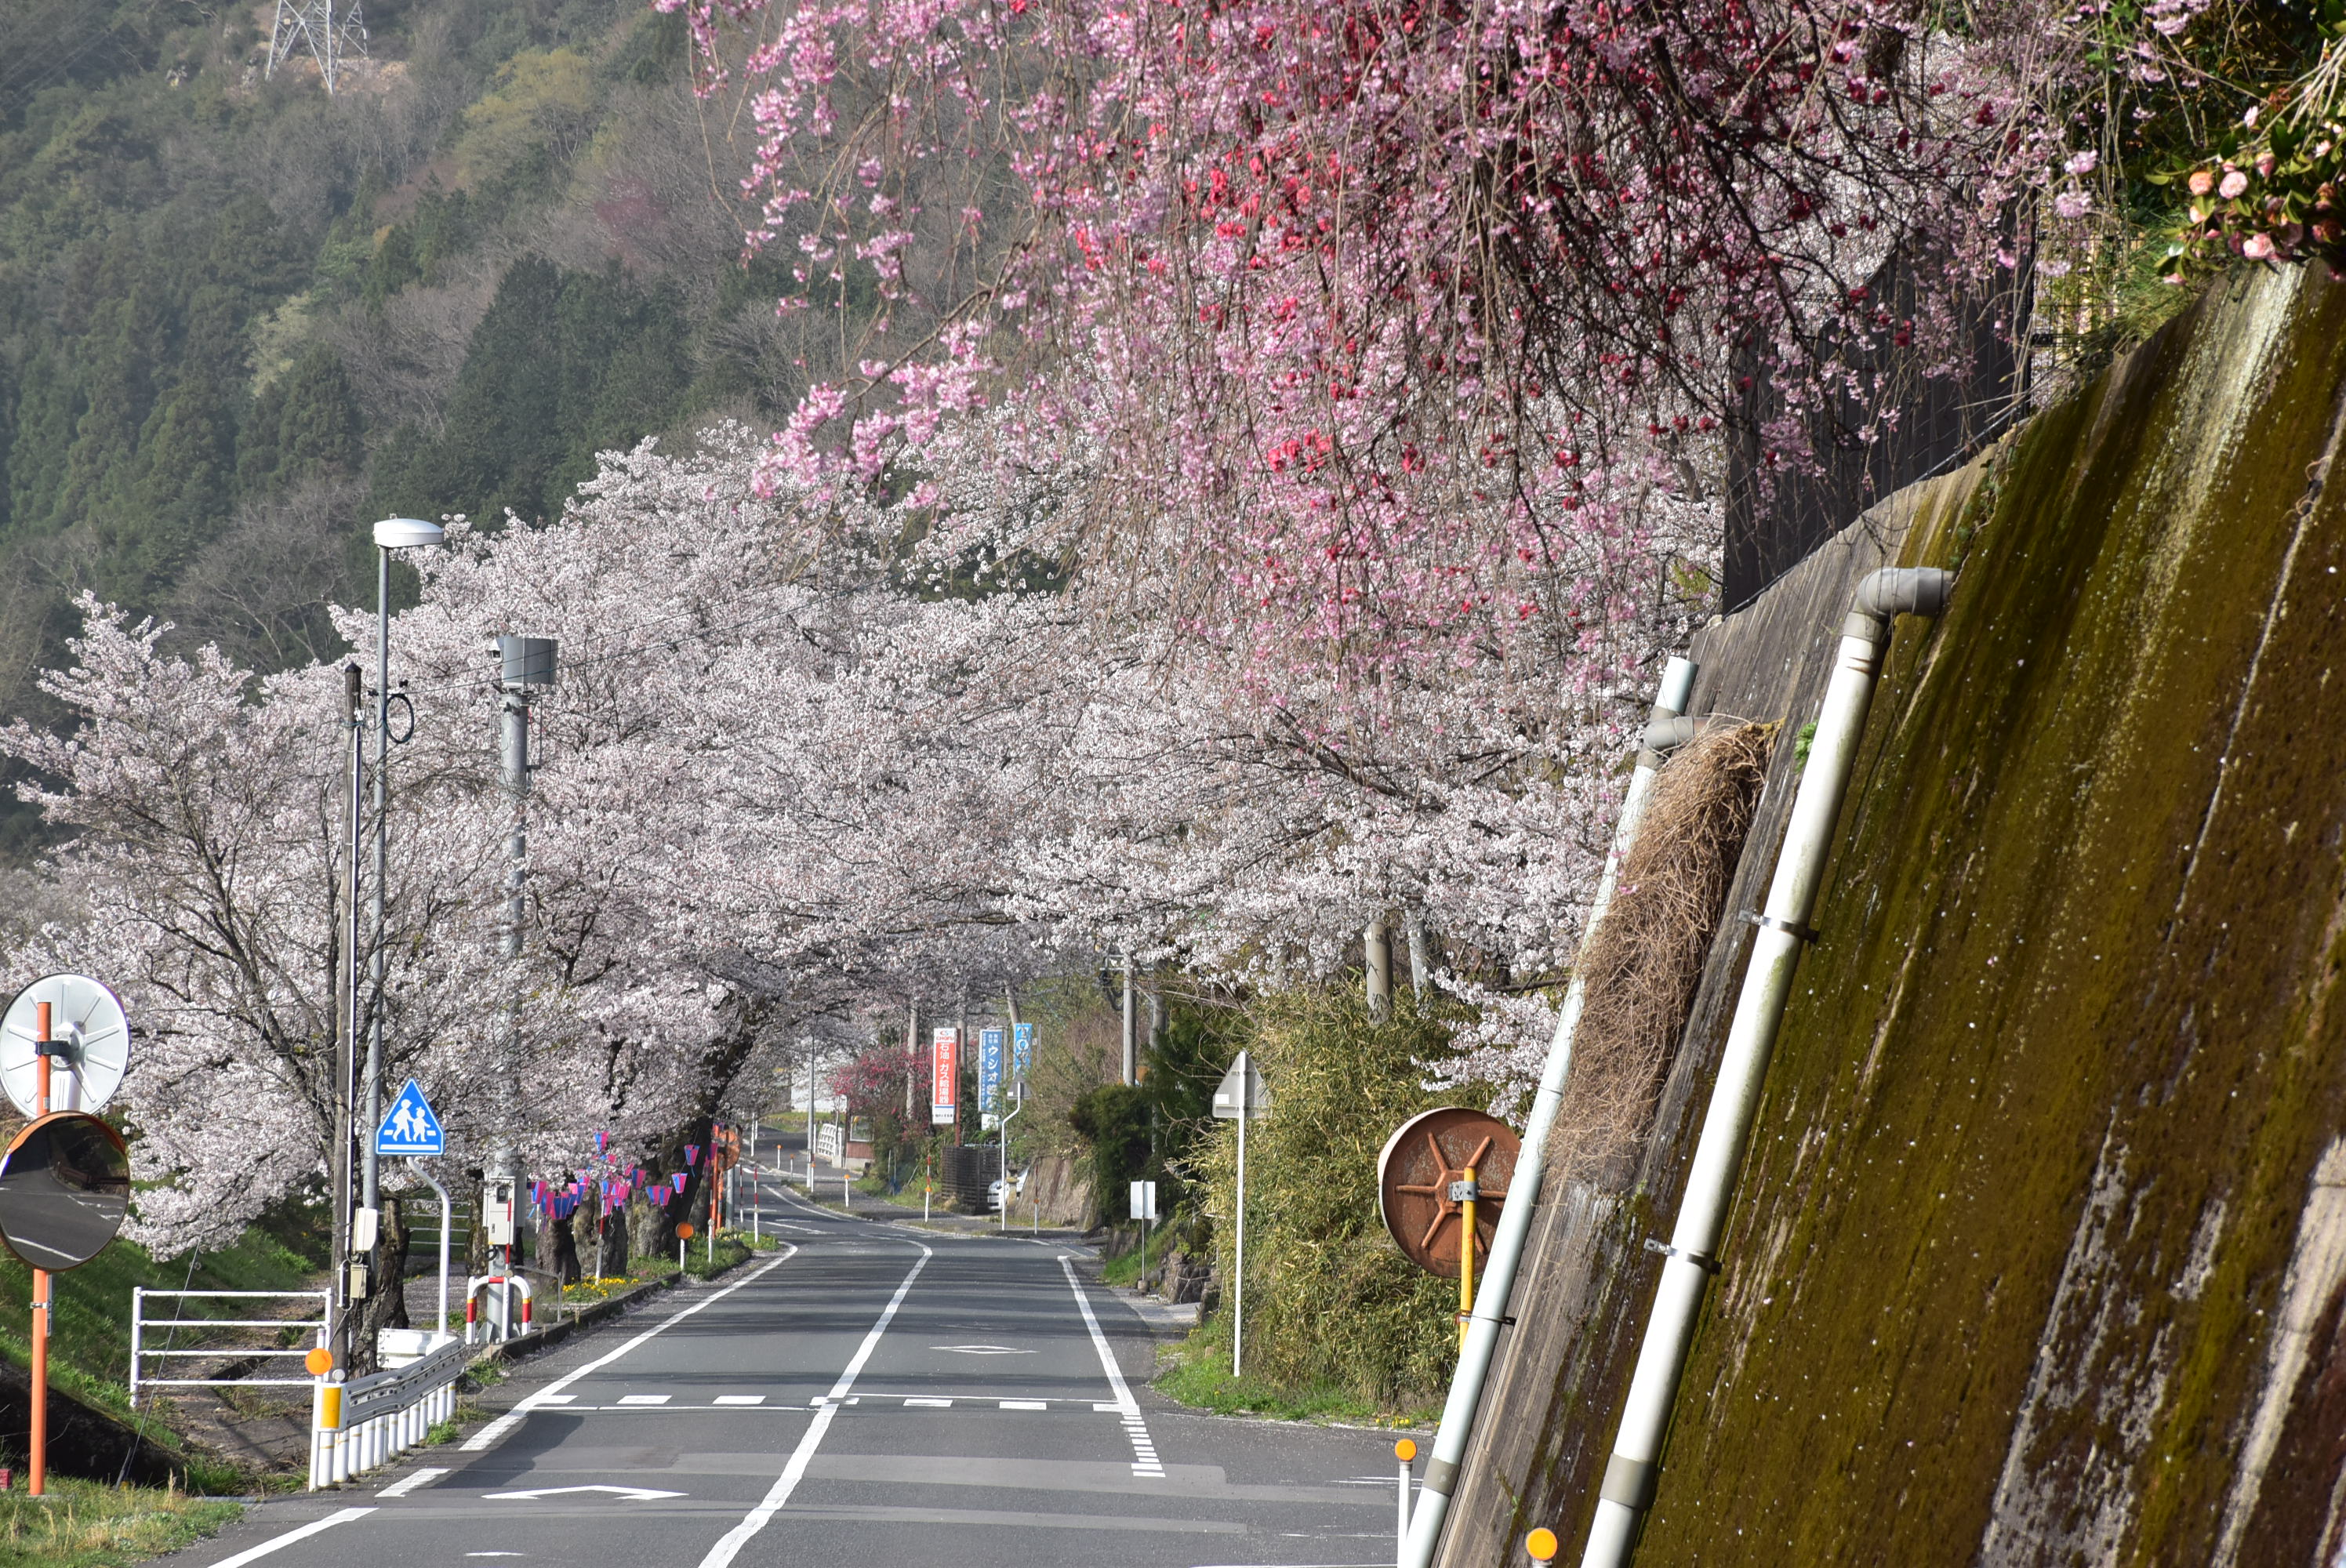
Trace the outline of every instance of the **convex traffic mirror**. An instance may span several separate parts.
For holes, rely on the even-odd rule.
[[[131,1189],[127,1147],[119,1134],[95,1115],[78,1112],[61,1112],[38,1119],[21,1131],[0,1159],[0,1242],[29,1267],[54,1272],[72,1269],[90,1260],[115,1238],[127,1213]]]

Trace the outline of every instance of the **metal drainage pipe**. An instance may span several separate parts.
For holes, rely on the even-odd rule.
[[[1568,985],[1504,1206],[1429,1461],[1399,1558],[1402,1568],[1429,1568],[1489,1371],[1541,1186],[1546,1144],[1566,1084],[1576,1026],[1586,1000],[1584,973],[1576,966]],[[1638,757],[1622,803],[1614,838],[1591,907],[1586,930],[1592,934],[1609,905],[1622,861],[1635,838],[1666,750],[1692,736],[1692,722],[1678,718],[1689,700],[1697,667],[1687,658],[1672,657],[1665,668]],[[1671,728],[1678,723],[1690,726],[1683,736]]]
[[[1900,614],[1936,616],[1946,604],[1951,575],[1935,569],[1888,568],[1869,575],[1856,590],[1764,909],[1755,919],[1759,929],[1669,1247],[1647,1243],[1666,1258],[1585,1553],[1582,1568],[1618,1568],[1628,1563],[1657,1489],[1663,1442],[1708,1278],[1719,1270],[1718,1250],[1801,946],[1814,936],[1809,921],[1871,702],[1892,618]]]

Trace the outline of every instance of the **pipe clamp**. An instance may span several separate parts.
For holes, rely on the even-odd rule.
[[[1658,1466],[1651,1462],[1634,1460],[1617,1452],[1610,1455],[1599,1497],[1641,1513],[1650,1511],[1658,1490]]]
[[[1803,942],[1812,942],[1821,939],[1821,933],[1812,928],[1797,922],[1785,921],[1757,911],[1747,910],[1739,912],[1739,920],[1757,927],[1780,931]]]
[[[1717,1258],[1688,1249],[1679,1248],[1666,1243],[1656,1237],[1647,1237],[1644,1243],[1645,1249],[1666,1257],[1681,1258],[1714,1276],[1721,1272],[1722,1265]]]

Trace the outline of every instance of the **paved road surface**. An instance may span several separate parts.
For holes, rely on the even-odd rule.
[[[458,1444],[421,1451],[358,1487],[262,1506],[225,1534],[169,1560],[190,1568],[416,1568],[508,1563],[694,1567],[950,1563],[957,1568],[1389,1564],[1396,1502],[1387,1434],[1221,1420],[1178,1411],[1143,1388],[1155,1347],[1132,1308],[1078,1278],[1062,1244],[939,1235],[838,1216],[782,1197],[773,1207],[791,1249],[538,1357],[498,1390],[513,1407]]]

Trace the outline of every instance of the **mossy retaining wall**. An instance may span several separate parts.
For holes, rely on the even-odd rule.
[[[1949,614],[1898,628],[1762,1105],[1725,1254],[1688,1368],[1640,1563],[2331,1563],[2346,1524],[2346,1000],[2335,997],[2346,942],[2346,493],[2322,484],[2346,429],[2346,289],[2299,271],[2234,278],[2077,398],[2038,417],[1980,468],[1911,496],[1863,535],[1909,563],[1960,567]],[[1553,1523],[1576,1561],[1655,1272],[1637,1243],[1668,1228],[1749,931],[1728,924],[1637,1169],[1545,1205],[1496,1400],[1472,1451],[1444,1563],[1522,1563],[1521,1530]],[[1797,623],[1827,640],[1864,551],[1859,542],[1708,636],[1698,704],[1798,725],[1813,716],[1817,655]],[[1790,787],[1786,747],[1731,897],[1749,908],[1773,860]]]

